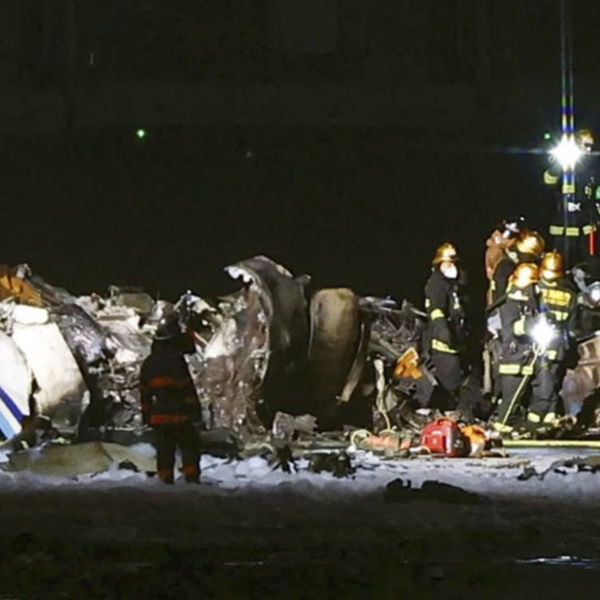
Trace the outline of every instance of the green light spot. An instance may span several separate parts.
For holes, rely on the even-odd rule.
[[[550,140],[552,137],[551,133],[547,132],[545,132],[544,135],[544,139],[546,140]]]
[[[136,135],[138,139],[144,139],[146,136],[146,131],[143,129],[139,129],[136,131]]]

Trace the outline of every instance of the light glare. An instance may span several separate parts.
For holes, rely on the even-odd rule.
[[[583,152],[572,135],[570,136],[565,134],[563,135],[559,144],[550,152],[558,161],[564,171],[569,170],[574,170],[577,162],[582,155]]]
[[[551,342],[556,336],[556,329],[544,318],[537,322],[532,329],[531,336],[538,347],[543,350],[547,349]]]
[[[597,305],[600,301],[600,284],[595,283],[590,286],[590,288],[589,295],[592,302]]]

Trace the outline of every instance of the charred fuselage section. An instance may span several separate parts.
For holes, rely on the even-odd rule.
[[[62,436],[122,441],[128,431],[137,440],[142,429],[138,388],[140,365],[149,352],[156,324],[166,312],[178,311],[182,327],[193,333],[196,352],[187,358],[203,409],[205,426],[232,430],[241,437],[270,431],[278,415],[311,416],[303,421],[324,429],[339,429],[345,424],[371,426],[373,413],[384,409],[373,403],[385,393],[389,407],[413,394],[423,376],[419,356],[423,316],[407,305],[398,310],[394,302],[360,298],[349,288],[312,289],[309,276],[295,277],[289,270],[263,255],[229,265],[225,270],[241,287],[236,293],[213,302],[187,292],[175,304],[154,300],[139,290],[121,290],[113,286],[106,298],[93,294],[79,299],[33,275],[27,267],[5,268],[0,277],[0,310],[5,342],[18,346],[6,355],[19,355],[29,384],[12,387],[32,396],[21,400],[21,416],[49,418]],[[57,385],[47,372],[65,373],[68,365],[70,386]],[[384,373],[384,391],[378,386],[378,373]]]

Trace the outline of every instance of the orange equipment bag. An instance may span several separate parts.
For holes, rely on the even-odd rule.
[[[485,430],[476,425],[469,425],[462,428],[462,434],[468,439],[469,453],[472,456],[477,456],[482,455],[485,451],[489,449],[490,443],[489,437]]]

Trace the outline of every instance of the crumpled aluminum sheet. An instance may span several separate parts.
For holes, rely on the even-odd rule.
[[[202,369],[198,379],[203,396],[210,397],[214,426],[231,428],[238,433],[264,431],[263,426],[257,412],[261,391],[261,387],[265,376],[269,354],[269,330],[259,296],[253,290],[241,293],[236,305],[238,312],[226,319],[205,350]]]
[[[422,349],[422,340],[425,323],[423,314],[405,301],[399,309],[394,302],[384,299],[366,297],[360,299],[360,306],[362,311],[369,316],[371,333],[370,350],[375,353],[383,356],[388,363],[394,363],[408,348],[413,347],[420,353]]]
[[[52,311],[61,332],[71,350],[78,360],[86,365],[93,365],[108,359],[114,355],[114,351],[109,348],[107,344],[108,332],[88,313],[82,308],[76,304],[68,303],[55,307]]]

